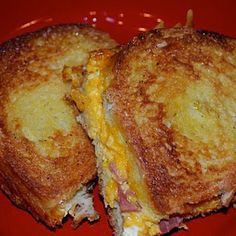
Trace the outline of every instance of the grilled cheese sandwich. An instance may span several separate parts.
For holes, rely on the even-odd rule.
[[[73,24],[52,26],[39,31],[21,36],[7,42],[0,46],[0,106],[1,110],[0,123],[0,183],[2,191],[18,206],[27,210],[37,219],[43,222],[50,227],[61,225],[64,217],[70,214],[74,219],[75,226],[86,217],[91,221],[99,218],[93,207],[93,202],[91,192],[91,182],[96,176],[96,166],[93,146],[82,127],[77,123],[75,118],[78,112],[70,97],[71,83],[64,78],[64,68],[74,66],[82,67],[86,64],[90,52],[102,48],[112,48],[117,44],[107,34],[87,25]]]
[[[146,193],[140,186],[142,180],[135,169],[135,163],[133,163],[132,159],[126,157],[132,155],[127,145],[124,140],[117,124],[111,119],[109,112],[109,103],[104,108],[102,95],[109,85],[111,79],[107,77],[107,72],[111,67],[112,61],[110,60],[114,52],[112,51],[104,50],[103,52],[99,51],[91,55],[86,71],[87,75],[86,81],[83,84],[82,88],[73,88],[71,94],[78,107],[83,113],[79,117],[80,124],[86,124],[89,136],[93,138],[95,144],[97,156],[103,160],[101,162],[99,159],[98,168],[102,170],[102,194],[104,197],[105,205],[115,209],[116,205],[116,202],[119,201],[119,186],[121,182],[124,188],[124,189],[128,187],[128,190],[136,193],[136,196],[129,196],[129,201],[135,204],[139,198],[139,205],[142,200],[146,207],[145,211],[133,214],[132,212],[126,214],[123,219],[123,224],[126,229],[127,230],[135,225],[146,235],[150,230],[156,234],[159,232],[158,226],[154,223],[160,219],[150,210],[146,201]],[[147,222],[148,227],[143,225],[143,221]],[[127,186],[126,179],[129,179],[129,186]],[[84,120],[88,120],[89,121],[85,123]]]
[[[183,220],[208,213],[229,205],[233,202],[236,189],[235,174],[236,161],[235,150],[235,143],[236,137],[234,116],[236,111],[235,82],[236,44],[234,40],[215,33],[194,30],[186,27],[167,29],[157,29],[134,38],[128,45],[120,49],[98,51],[91,56],[85,71],[85,75],[79,86],[72,89],[72,96],[81,112],[78,119],[93,140],[96,152],[101,189],[105,204],[111,213],[111,223],[114,227],[115,235],[157,235],[167,233],[177,227],[184,227]]]

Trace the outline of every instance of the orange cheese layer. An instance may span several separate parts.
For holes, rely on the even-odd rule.
[[[158,221],[159,223],[161,217],[153,213],[148,206],[146,194],[142,187],[140,187],[141,180],[137,182],[138,175],[137,174],[137,168],[130,158],[131,154],[123,138],[118,126],[112,120],[112,124],[108,121],[109,119],[107,111],[103,105],[102,93],[103,93],[109,85],[109,80],[106,80],[107,76],[103,71],[103,68],[107,67],[110,61],[111,53],[109,50],[104,53],[96,54],[91,58],[87,67],[87,77],[83,84],[82,88],[78,89],[78,88],[72,90],[72,97],[76,102],[79,109],[83,112],[83,116],[86,122],[86,125],[89,136],[97,143],[96,148],[98,158],[102,158],[102,167],[103,171],[108,172],[106,176],[110,176],[106,183],[104,194],[105,201],[112,209],[118,200],[118,186],[109,170],[109,165],[112,161],[116,166],[123,178],[128,179],[129,188],[136,193],[136,197],[142,206],[141,212],[123,213],[124,225],[125,228],[136,226],[139,228],[139,235],[156,235],[159,231]],[[102,156],[98,154],[102,152]]]

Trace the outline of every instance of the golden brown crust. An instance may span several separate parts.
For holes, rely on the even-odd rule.
[[[29,210],[35,217],[40,219],[48,225],[53,227],[61,222],[64,216],[64,212],[60,210],[60,201],[66,201],[73,197],[82,185],[87,183],[95,177],[96,173],[96,168],[94,150],[90,141],[80,125],[76,123],[75,118],[77,112],[72,102],[67,100],[62,103],[67,103],[68,108],[74,116],[71,129],[66,132],[58,130],[53,133],[46,141],[50,147],[46,147],[46,154],[41,152],[36,146],[40,141],[34,142],[24,135],[22,121],[17,121],[12,125],[11,119],[13,109],[15,109],[14,101],[11,96],[22,92],[22,94],[34,91],[44,83],[50,85],[50,81],[58,80],[62,81],[62,71],[64,66],[78,66],[86,63],[90,51],[100,48],[112,47],[116,44],[108,35],[89,26],[77,24],[72,24],[68,25],[62,25],[52,26],[33,33],[24,35],[9,41],[0,46],[0,107],[1,111],[0,124],[0,184],[2,189],[16,205]],[[32,112],[32,120],[35,116]],[[55,148],[56,152],[52,153]]]
[[[106,99],[113,104],[115,116],[129,145],[135,156],[146,182],[151,199],[157,211],[169,215],[196,215],[216,209],[225,204],[219,200],[225,193],[236,190],[236,162],[235,145],[236,131],[235,127],[236,97],[235,93],[236,87],[236,41],[220,34],[186,28],[173,28],[169,29],[154,30],[136,37],[120,51],[116,65],[113,73],[115,78],[107,92]]]

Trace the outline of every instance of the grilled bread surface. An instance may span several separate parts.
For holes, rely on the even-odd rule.
[[[234,201],[236,189],[236,155],[235,151],[236,139],[236,41],[220,34],[183,27],[177,28],[153,30],[136,37],[127,45],[121,48],[120,52],[104,50],[94,54],[89,61],[87,68],[87,75],[80,90],[72,90],[79,109],[83,112],[79,119],[87,130],[90,137],[94,139],[100,168],[100,177],[102,181],[102,190],[107,206],[114,209],[113,224],[118,224],[117,235],[153,235],[169,232],[172,228],[180,226],[183,220],[228,206]],[[122,220],[114,222],[114,214],[122,214]],[[78,98],[85,99],[82,103]],[[95,99],[94,94],[99,94]]]
[[[235,127],[236,99],[236,41],[217,34],[189,29],[166,29],[152,32],[133,40],[119,55],[114,81],[107,92],[107,100],[113,104],[115,113],[126,139],[135,155],[138,159],[141,170],[145,172],[145,180],[156,208],[161,212],[174,213],[186,213],[191,212],[194,205],[220,196],[225,193],[236,189],[235,174],[236,157],[235,152],[236,131]]]
[[[70,69],[75,71],[86,63],[90,52],[97,49],[113,47],[116,43],[105,33],[86,25],[74,24],[52,26],[39,31],[21,36],[7,42],[0,46],[0,108],[1,112],[0,121],[0,183],[2,189],[15,204],[31,212],[36,218],[41,220],[51,227],[61,224],[63,217],[68,214],[72,215],[77,222],[86,217],[93,219],[98,217],[92,207],[91,196],[87,194],[87,187],[83,187],[96,176],[96,168],[94,151],[91,142],[82,128],[76,121],[77,112],[69,96],[71,84],[64,80],[66,70]],[[84,198],[83,204],[88,208],[80,209],[76,204]]]

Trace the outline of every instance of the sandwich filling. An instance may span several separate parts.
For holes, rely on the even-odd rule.
[[[112,105],[103,100],[103,93],[109,85],[111,81],[109,77],[109,71],[112,67],[112,61],[111,59],[113,52],[106,49],[105,51],[92,54],[87,66],[86,76],[81,87],[72,89],[72,97],[75,101],[80,111],[84,112],[78,118],[79,122],[85,127],[89,135],[94,141],[96,151],[98,167],[102,184],[101,189],[105,202],[106,206],[112,209],[118,207],[122,215],[122,226],[123,230],[122,235],[156,235],[160,233],[160,228],[158,224],[164,216],[156,214],[152,209],[150,205],[150,200],[145,190],[145,186],[142,178],[139,173],[139,168],[135,161],[129,148],[122,134],[118,123],[112,115]],[[73,85],[78,85],[75,78]]]

